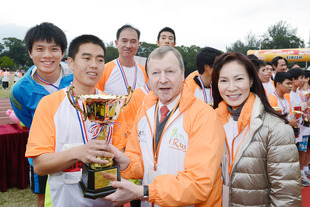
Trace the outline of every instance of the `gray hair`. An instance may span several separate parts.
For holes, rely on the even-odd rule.
[[[151,59],[162,59],[168,52],[172,52],[175,56],[177,59],[179,63],[179,66],[183,72],[184,70],[184,64],[183,59],[180,53],[176,49],[169,46],[162,46],[164,47],[159,47],[152,51],[147,60],[147,64]]]

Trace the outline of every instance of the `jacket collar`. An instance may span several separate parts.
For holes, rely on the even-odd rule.
[[[190,90],[190,86],[186,83],[184,81],[183,86],[183,88],[181,93],[179,109],[180,113],[181,113],[187,109],[192,103],[194,101],[195,97]],[[158,100],[158,98],[154,93],[153,91],[149,91],[151,92],[147,94],[145,99],[144,100],[145,107],[146,111],[150,108],[155,105]]]

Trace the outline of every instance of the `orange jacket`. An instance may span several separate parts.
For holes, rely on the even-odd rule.
[[[126,107],[124,107],[123,112],[124,116],[126,120],[127,126],[127,135],[130,135],[130,132],[133,126],[135,118],[139,109],[143,102],[144,97],[147,95],[148,91],[143,87],[136,89],[133,93],[129,103],[128,103]]]
[[[108,94],[120,95],[124,95],[128,94],[127,88],[124,81],[125,76],[128,82],[129,86],[131,86],[133,91],[134,90],[144,86],[144,85],[147,81],[147,77],[144,66],[138,63],[134,64],[137,70],[136,79],[136,84],[132,85],[134,81],[134,71],[129,71],[124,68],[125,75],[123,78],[120,68],[117,63],[118,59],[114,59],[116,60],[111,61],[105,65],[104,71],[100,80],[97,84],[96,87],[102,91]],[[131,77],[133,78],[129,78],[129,76]]]
[[[132,132],[128,139],[125,153],[130,159],[130,163],[127,169],[121,172],[124,178],[143,179],[143,184],[148,184],[149,190],[149,202],[162,206],[183,206],[195,204],[195,206],[221,206],[222,198],[222,184],[220,164],[222,157],[225,137],[225,133],[222,125],[214,110],[209,106],[192,94],[187,84],[185,82],[181,95],[179,107],[171,117],[164,130],[159,146],[157,169],[162,175],[155,177],[153,183],[148,183],[149,170],[154,168],[154,159],[152,147],[152,131],[154,131],[155,108],[158,99],[152,91],[145,97],[144,102],[137,114]]]

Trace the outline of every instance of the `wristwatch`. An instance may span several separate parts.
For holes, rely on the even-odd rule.
[[[148,201],[149,196],[149,192],[148,185],[144,185],[143,188],[143,197],[140,198],[141,201]]]

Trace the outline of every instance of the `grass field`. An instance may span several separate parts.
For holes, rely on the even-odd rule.
[[[31,192],[30,187],[26,188],[28,189],[19,190],[21,189],[11,188],[7,190],[9,191],[5,192],[0,192],[0,206],[9,207],[35,207],[36,205],[36,195]]]

